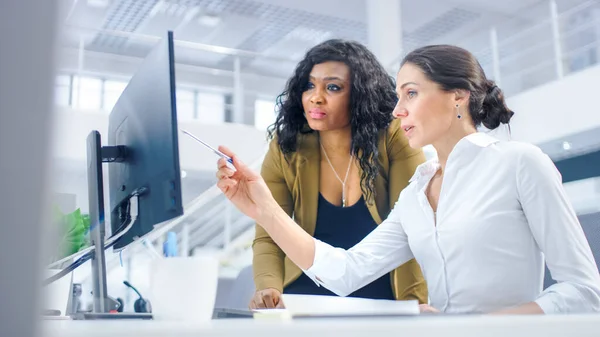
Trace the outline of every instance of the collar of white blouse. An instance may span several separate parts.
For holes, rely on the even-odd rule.
[[[417,185],[416,190],[421,192],[422,202],[426,204],[427,209],[433,217],[433,222],[435,226],[437,223],[437,212],[433,210],[426,195],[426,189],[430,181],[440,167],[439,159],[435,157],[418,166],[409,182],[415,181]],[[498,139],[482,132],[478,132],[466,136],[457,143],[449,155],[446,169],[456,162],[456,161],[473,152],[465,151],[474,146],[484,148],[499,141]],[[440,191],[440,200],[442,196],[442,191]],[[440,202],[438,199],[438,206]]]
[[[499,141],[498,139],[483,132],[477,132],[466,136],[459,141],[454,147],[449,156],[447,165],[457,159],[464,152],[463,150],[471,146],[486,147]],[[421,186],[424,182],[428,183],[432,176],[436,173],[440,166],[438,157],[435,157],[418,166],[409,182],[417,181]]]

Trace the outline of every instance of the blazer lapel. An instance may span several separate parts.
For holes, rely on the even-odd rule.
[[[371,205],[367,201],[367,196],[363,194],[363,196],[365,200],[366,205],[374,221],[379,225],[382,221],[377,206],[377,197],[375,197],[374,201]],[[375,189],[378,193],[382,193],[382,191],[377,188],[380,184],[378,182],[379,179],[382,179],[380,174],[378,174],[375,179]],[[358,167],[358,172],[361,177],[363,172],[359,165],[357,165]]]
[[[298,153],[302,154],[300,159],[297,176],[297,185],[300,190],[300,205],[296,206],[303,211],[300,212],[305,219],[300,219],[299,223],[305,224],[305,229],[310,235],[314,235],[316,224],[318,208],[320,177],[320,163],[321,157],[319,148],[318,136],[316,132],[312,133],[301,136],[302,141],[299,145]]]

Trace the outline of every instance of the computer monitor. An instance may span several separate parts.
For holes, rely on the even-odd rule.
[[[114,249],[123,248],[132,242],[135,237],[141,237],[151,231],[155,225],[183,214],[178,143],[178,132],[176,106],[173,34],[169,31],[166,37],[146,58],[143,64],[132,78],[113,108],[109,118],[108,146],[127,146],[127,160],[109,165],[109,188],[112,235],[118,232],[123,222],[122,214],[133,192],[142,188],[147,189],[139,198],[139,213],[134,226],[115,243]]]
[[[102,146],[101,136],[98,131],[92,131],[87,140],[88,160],[88,183],[91,226],[91,240],[95,247],[92,260],[94,303],[94,312],[103,313],[115,309],[116,302],[107,295],[106,282],[106,266],[104,256],[105,239],[102,166],[102,162],[109,163],[109,188],[112,237],[125,229],[129,230],[115,242],[113,248],[122,249],[133,241],[135,237],[140,237],[153,230],[155,225],[183,214],[178,142],[178,133],[175,88],[174,47],[172,32],[167,32],[166,36],[145,59],[126,87],[110,114],[107,146]],[[132,199],[135,195],[137,217],[132,223]]]

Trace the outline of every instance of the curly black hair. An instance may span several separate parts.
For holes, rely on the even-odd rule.
[[[308,126],[302,103],[302,95],[306,88],[310,73],[314,65],[330,61],[344,62],[348,66],[351,75],[350,112],[351,134],[352,134],[351,151],[358,160],[362,170],[361,181],[361,188],[368,203],[372,203],[375,194],[374,181],[379,172],[379,167],[377,163],[379,131],[387,128],[392,120],[392,112],[397,102],[397,96],[395,92],[395,81],[367,48],[358,42],[335,39],[331,39],[321,43],[310,49],[296,67],[293,75],[286,84],[285,90],[276,98],[276,105],[277,117],[275,123],[268,128],[268,135],[271,140],[276,134],[279,147],[285,155],[295,152],[297,147],[298,134],[315,132]]]

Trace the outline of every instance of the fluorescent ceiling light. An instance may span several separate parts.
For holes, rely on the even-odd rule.
[[[198,17],[198,23],[203,26],[210,27],[215,27],[220,24],[221,20],[222,19],[218,16],[214,15],[207,15],[205,14]]]
[[[98,8],[106,8],[109,4],[110,0],[87,0],[87,5],[91,7]]]

